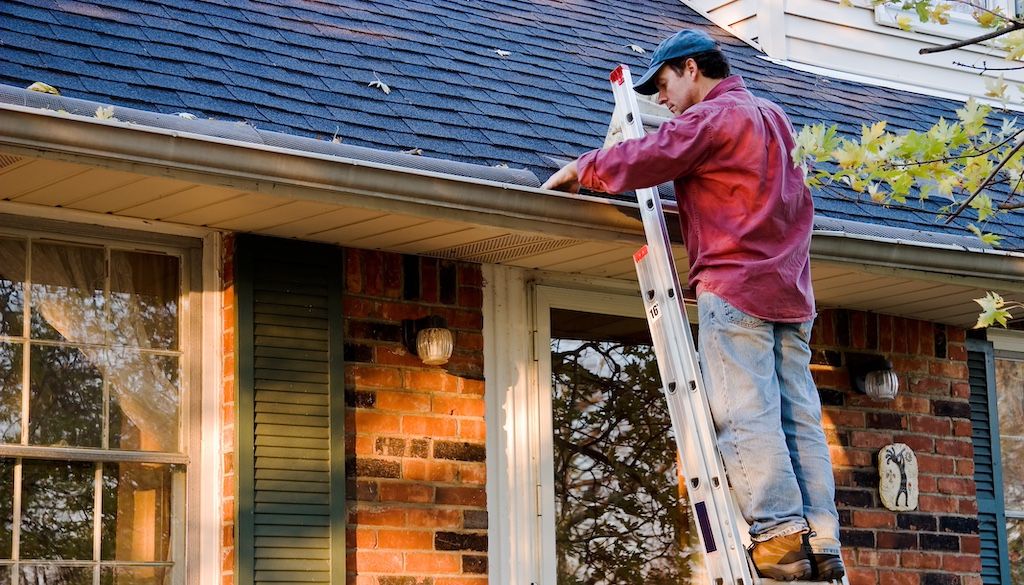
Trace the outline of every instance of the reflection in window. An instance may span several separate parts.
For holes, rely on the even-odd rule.
[[[0,584],[66,585],[106,583],[112,585],[169,585],[172,573],[182,575],[178,555],[183,548],[183,502],[185,491],[185,464],[182,423],[181,260],[171,255],[29,239],[0,238],[0,445],[18,455],[0,459]],[[100,461],[83,461],[83,448],[106,451]]]
[[[676,584],[689,582],[692,563],[698,563],[699,545],[690,529],[689,508],[680,493],[674,437],[661,389],[652,346],[645,321],[553,309],[551,346],[556,540],[558,584]]]
[[[1024,359],[995,359],[995,366],[998,407],[1000,442],[1005,509],[1007,520],[1007,535],[1010,573],[1012,585],[1024,585],[1024,480],[1024,396]]]

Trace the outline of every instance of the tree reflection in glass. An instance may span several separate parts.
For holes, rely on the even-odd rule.
[[[15,461],[8,459],[0,459],[0,559],[12,559],[13,533],[13,521],[14,479]],[[9,573],[5,567],[0,567],[0,584],[4,578],[9,578]]]
[[[29,565],[23,564],[20,568],[20,585],[92,585],[93,569],[89,567],[50,565]]]
[[[114,250],[110,253],[111,271],[111,295],[112,344],[151,349],[177,349],[178,300],[180,293],[178,257]]]
[[[29,419],[29,438],[31,444],[88,447],[100,447],[102,436],[103,400],[103,380],[100,372],[79,348],[69,347],[34,345],[31,349]]]
[[[23,344],[0,343],[0,442],[7,443],[20,443],[21,431],[21,424]]]
[[[91,560],[93,556],[93,529],[95,465],[91,463],[23,460],[22,466],[21,557],[27,559]]]
[[[105,342],[107,329],[104,294],[106,270],[105,252],[102,248],[38,243],[33,245],[30,276],[32,281],[31,296],[31,330],[33,338],[39,339],[101,344]]]
[[[558,320],[586,314],[568,311],[553,311],[551,348],[555,500],[558,584],[563,585],[679,584],[687,582],[691,574],[689,561],[694,559],[699,546],[691,537],[688,507],[680,494],[676,465],[677,458],[671,424],[661,389],[654,355],[644,320],[632,319],[632,329],[642,333],[624,337],[590,331],[559,331]],[[592,315],[589,322],[599,323],[601,316]]]
[[[26,252],[26,241],[0,238],[0,335],[11,336],[23,336],[24,308],[24,291]]]
[[[172,471],[169,465],[128,463],[106,463],[103,472],[103,502],[101,548],[101,560],[150,562],[168,561],[171,532]]]

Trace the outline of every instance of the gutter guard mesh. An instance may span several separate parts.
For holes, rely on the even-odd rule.
[[[192,119],[174,114],[164,114],[113,105],[113,117],[125,123],[253,144],[258,144],[301,152],[328,155],[367,162],[528,187],[539,187],[541,183],[530,170],[492,167],[343,144],[258,129],[242,121],[234,122],[206,119]],[[0,84],[0,103],[60,112],[91,118],[95,117],[98,107],[109,107],[101,103],[28,90]]]
[[[583,243],[579,240],[567,239],[559,239],[553,240],[544,237],[509,234],[454,247],[440,249],[425,253],[428,255],[448,259],[485,263],[503,263],[513,260],[562,249]]]

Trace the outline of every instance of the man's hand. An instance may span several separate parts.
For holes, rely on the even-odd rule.
[[[542,185],[541,189],[546,189],[566,191],[572,193],[579,192],[580,186],[578,179],[577,162],[574,160],[563,167],[555,173]]]

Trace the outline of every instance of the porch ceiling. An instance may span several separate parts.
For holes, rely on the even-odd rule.
[[[342,245],[632,281],[635,277],[631,254],[642,241],[639,221],[632,237],[618,237],[613,242],[583,235],[510,229],[502,226],[350,205],[321,198],[284,196],[267,189],[249,190],[226,184],[214,184],[24,155],[0,150],[0,199],[13,203],[0,207],[0,212],[31,213],[33,209],[54,208],[231,231],[262,234]],[[1024,291],[1024,283],[983,277],[907,270],[857,261],[843,261],[818,253],[812,265],[816,295],[821,306],[857,309],[964,326],[973,325],[978,311],[972,301],[989,288]],[[685,251],[676,246],[676,257],[681,266],[685,263]]]

